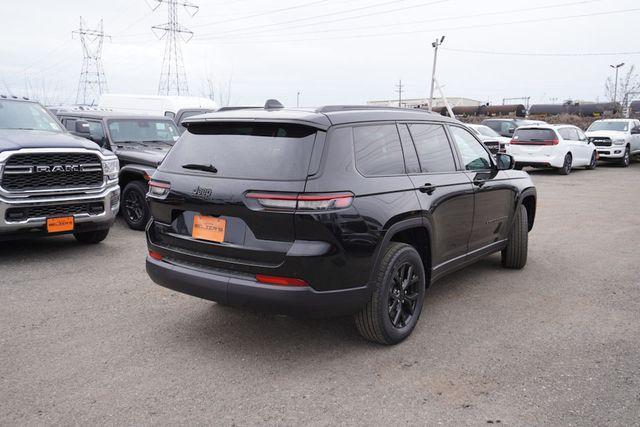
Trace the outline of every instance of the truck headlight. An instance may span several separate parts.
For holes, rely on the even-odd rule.
[[[108,159],[102,161],[103,174],[108,177],[109,180],[113,180],[117,178],[119,173],[119,161],[116,157],[112,159]]]
[[[613,144],[618,145],[622,145],[626,143],[625,139],[614,139],[613,142]]]

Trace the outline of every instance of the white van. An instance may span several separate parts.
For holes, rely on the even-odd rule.
[[[217,110],[218,106],[216,102],[208,98],[187,96],[169,96],[147,95],[125,94],[104,94],[100,97],[98,108],[130,113],[135,114],[161,115],[172,118],[182,134],[184,129],[180,124],[185,118]]]

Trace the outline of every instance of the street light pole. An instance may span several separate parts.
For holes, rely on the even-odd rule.
[[[443,36],[439,39],[437,39],[431,44],[434,49],[434,55],[432,73],[431,82],[429,106],[429,110],[433,112],[433,100],[435,81],[436,66],[437,58],[438,48],[443,42],[446,36]]]
[[[615,79],[614,88],[613,103],[615,103],[617,99],[618,78],[619,67],[620,68],[626,64],[624,63],[620,63],[616,65],[610,65],[610,67],[615,69]]]

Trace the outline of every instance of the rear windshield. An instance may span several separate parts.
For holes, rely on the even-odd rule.
[[[163,162],[161,169],[176,172],[203,173],[218,177],[264,180],[300,180],[306,178],[317,129],[303,125],[272,123],[191,123],[181,139],[176,143]],[[198,171],[195,165],[212,166],[217,172]]]
[[[541,142],[546,141],[553,140],[557,139],[555,134],[553,130],[549,129],[541,129],[519,128],[514,133],[513,139],[520,142]]]

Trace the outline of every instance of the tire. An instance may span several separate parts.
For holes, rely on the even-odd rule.
[[[571,171],[572,167],[572,157],[571,153],[567,153],[565,156],[563,166],[557,170],[560,175],[569,175]]]
[[[104,230],[100,230],[88,232],[76,233],[73,234],[77,241],[86,244],[96,244],[101,242],[107,237],[109,233],[109,229]]]
[[[136,230],[144,230],[150,218],[150,211],[146,201],[147,185],[141,181],[132,181],[126,185],[122,194],[122,201],[121,212],[125,220],[130,228]]]
[[[387,248],[375,273],[372,285],[372,294],[368,303],[362,311],[355,315],[355,323],[361,335],[368,340],[387,345],[397,344],[407,338],[412,332],[419,319],[424,300],[426,280],[423,262],[419,254],[412,246],[403,243],[391,242]],[[409,281],[401,279],[410,277]]]
[[[592,170],[596,169],[597,165],[596,154],[595,151],[592,155],[589,165],[585,168],[588,170]]]
[[[628,145],[625,149],[625,152],[621,160],[620,161],[620,165],[623,167],[628,167],[630,164],[631,162],[630,149]]]
[[[520,205],[516,213],[516,216],[512,228],[507,246],[501,253],[502,259],[502,266],[506,268],[515,269],[521,269],[526,265],[528,250],[528,219],[526,209],[524,205]]]

